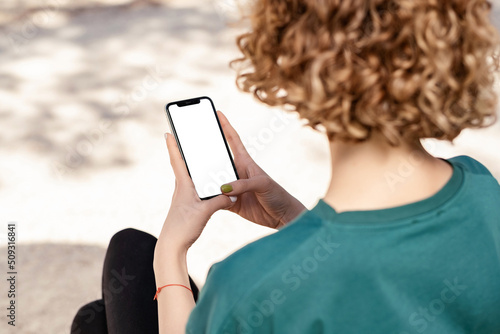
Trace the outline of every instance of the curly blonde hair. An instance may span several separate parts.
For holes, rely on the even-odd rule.
[[[237,85],[241,90],[253,93],[257,99],[271,106],[283,106],[298,113],[314,128],[323,127],[330,140],[361,141],[368,139],[373,131],[378,131],[393,145],[397,145],[403,140],[417,140],[421,138],[435,138],[453,140],[463,129],[487,126],[494,123],[497,98],[494,89],[495,73],[500,68],[497,54],[499,38],[496,30],[489,21],[490,2],[481,0],[255,0],[249,14],[252,30],[237,37],[237,45],[244,56],[231,62],[238,68]]]

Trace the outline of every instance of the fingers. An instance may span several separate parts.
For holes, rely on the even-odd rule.
[[[266,175],[260,175],[247,179],[241,179],[221,186],[221,190],[224,195],[233,196],[242,194],[246,192],[252,192],[261,193],[267,191],[271,186],[272,180]]]
[[[235,129],[233,128],[225,116],[221,111],[217,111],[218,116],[225,136],[234,154],[240,158],[248,158],[253,160],[248,153]]]
[[[170,159],[170,163],[173,169],[177,182],[192,182],[190,178],[185,164],[173,135],[169,133],[166,133],[165,136],[168,150]]]

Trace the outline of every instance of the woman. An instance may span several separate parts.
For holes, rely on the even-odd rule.
[[[447,160],[432,157],[420,144],[420,138],[454,139],[463,129],[487,126],[495,119],[494,73],[498,71],[498,35],[489,21],[490,3],[480,0],[418,1],[348,0],[342,1],[298,0],[284,1],[256,0],[250,12],[251,30],[237,39],[243,57],[233,63],[239,65],[238,86],[266,104],[284,106],[298,113],[309,125],[324,132],[330,141],[332,177],[327,193],[312,210],[307,210],[254,163],[226,118],[219,112],[222,126],[234,154],[240,180],[221,186],[224,195],[200,202],[172,136],[165,137],[177,182],[170,209],[158,240],[134,230],[121,231],[112,239],[105,265],[103,291],[105,307],[96,302],[81,309],[74,322],[74,331],[87,327],[97,333],[99,324],[113,333],[291,333],[500,333],[500,185],[483,165],[466,155]],[[212,213],[226,208],[258,224],[279,229],[277,233],[250,244],[212,267],[196,305],[197,291],[189,278],[186,265],[186,252],[199,236]],[[158,326],[155,307],[145,301],[154,294],[153,271],[147,267],[152,259],[157,290]],[[91,322],[84,322],[83,314],[101,307]],[[403,162],[412,166],[412,171],[401,176],[397,171]],[[119,280],[127,293],[110,293]],[[131,242],[138,251],[130,255]],[[238,196],[234,204],[228,196]]]

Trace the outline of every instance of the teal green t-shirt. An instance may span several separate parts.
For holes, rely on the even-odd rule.
[[[187,324],[187,333],[197,334],[304,333],[408,334],[429,333],[449,334],[462,333],[500,333],[500,185],[484,166],[469,157],[462,156],[447,160],[453,165],[452,177],[440,191],[428,199],[391,209],[338,213],[322,200],[311,210],[305,212],[294,221],[276,233],[249,244],[222,261],[213,265]]]

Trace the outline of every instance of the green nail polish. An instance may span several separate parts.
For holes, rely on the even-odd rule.
[[[232,191],[233,189],[233,187],[231,185],[227,184],[221,186],[221,190],[223,193],[227,193]]]

